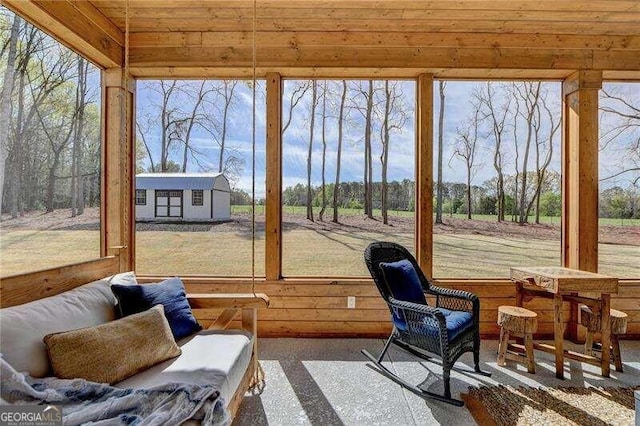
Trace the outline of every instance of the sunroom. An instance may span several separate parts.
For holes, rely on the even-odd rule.
[[[61,296],[110,275],[122,279],[106,285],[159,284],[154,304],[183,285],[182,298],[201,334],[224,336],[218,329],[243,330],[246,347],[216,348],[216,358],[236,350],[225,377],[226,420],[242,424],[358,424],[549,421],[581,419],[633,423],[633,392],[640,384],[640,151],[640,2],[623,0],[595,1],[233,0],[3,0],[0,8],[2,99],[0,103],[1,307],[0,326],[15,327],[15,334],[3,334],[2,352],[9,365],[19,351],[7,337],[33,339],[56,374],[55,351],[10,311]],[[435,286],[474,294],[479,301],[480,366],[492,376],[473,375],[472,353],[457,360],[469,369],[451,371],[452,398],[468,402],[463,409],[429,397],[443,392],[442,367],[392,348],[381,364],[409,381],[428,376],[416,391],[397,385],[359,351],[385,352],[385,339],[399,327],[364,262],[365,249],[378,240],[406,247],[417,267]],[[230,184],[230,220],[136,221],[136,206],[148,201],[150,192],[136,187],[136,174],[223,174]],[[502,365],[496,353],[507,328],[498,309],[507,305],[535,312],[537,324],[504,349],[514,361]],[[185,205],[213,209],[213,191],[158,188],[169,212]],[[47,329],[45,340],[64,338],[59,332],[105,325],[98,319],[75,324],[70,312],[70,326]],[[475,389],[503,389],[508,385],[507,408],[493,405]],[[197,338],[176,349],[168,338],[173,356],[200,358]],[[147,387],[160,382],[128,381],[127,376],[88,376],[96,381]],[[574,402],[588,393],[589,404],[605,407],[598,414]],[[121,288],[113,319],[126,320]],[[525,403],[537,387],[543,387],[547,400]],[[48,307],[32,308],[40,315],[70,301],[57,299]],[[589,314],[598,320],[587,329]],[[239,358],[245,367],[232,371]],[[129,314],[143,314],[139,305]]]

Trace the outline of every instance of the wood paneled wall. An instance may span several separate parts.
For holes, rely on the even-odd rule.
[[[256,292],[268,294],[270,301],[270,308],[259,311],[259,336],[332,337],[351,337],[356,336],[383,337],[391,331],[390,313],[372,281],[368,279],[335,280],[325,279],[285,279],[280,281],[258,281],[255,288]],[[499,334],[497,323],[497,308],[502,305],[515,305],[515,286],[510,280],[441,280],[437,284],[447,287],[469,291],[479,295],[481,302],[481,334],[486,338],[496,338]],[[630,318],[627,338],[640,338],[640,280],[621,280],[619,294],[612,298],[612,307],[628,313]],[[229,280],[205,278],[184,277],[187,291],[191,293],[224,293],[235,292],[252,293],[250,278]],[[538,337],[550,337],[553,333],[553,310],[552,301],[548,299],[534,299],[524,305],[538,313]],[[195,315],[205,324],[214,320],[220,311],[214,310],[201,310]],[[356,309],[347,309],[347,296],[356,296]],[[162,277],[139,277],[140,282],[158,282]],[[569,304],[565,303],[565,318],[569,318]]]

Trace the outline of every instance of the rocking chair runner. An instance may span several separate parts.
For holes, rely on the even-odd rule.
[[[376,358],[363,349],[362,353],[374,363],[377,371],[409,390],[425,398],[431,398],[459,406],[463,405],[462,401],[451,398],[450,385],[450,371],[458,358],[465,352],[473,352],[474,356],[475,372],[487,376],[491,374],[481,371],[479,364],[480,337],[479,332],[479,300],[477,296],[466,291],[454,290],[434,286],[425,276],[413,256],[401,245],[388,242],[373,242],[367,248],[364,255],[365,261],[377,287],[390,310],[394,327],[380,355]],[[391,343],[423,359],[430,359],[427,353],[438,355],[442,360],[444,387],[444,395],[429,392],[407,382],[394,374],[381,364],[383,358]],[[426,305],[425,293],[436,297],[436,307]]]

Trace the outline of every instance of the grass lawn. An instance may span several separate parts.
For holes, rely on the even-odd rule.
[[[640,226],[640,219],[627,219],[599,218],[599,225],[632,226]],[[283,214],[306,215],[306,206],[283,206]],[[363,216],[363,210],[359,209],[339,208],[339,215],[350,216]],[[557,216],[540,216],[540,224],[553,224],[560,225],[561,221],[561,217]],[[414,217],[414,212],[410,211],[404,211],[388,210],[389,216],[402,217]],[[252,206],[234,205],[231,209],[232,214],[243,213],[249,214]],[[475,220],[488,221],[496,221],[497,215],[487,215],[475,214],[471,217]],[[459,219],[466,219],[466,214],[451,214],[444,212],[442,217],[453,217]],[[264,206],[256,205],[256,215],[264,215]],[[325,213],[326,217],[331,217],[334,209],[327,207]],[[378,209],[374,209],[373,213],[375,217],[381,217],[381,211]],[[529,217],[529,223],[535,223],[535,214]],[[317,215],[320,210],[320,207],[314,207],[314,214]],[[511,220],[509,215],[506,220]]]
[[[251,237],[238,232],[195,232],[145,231],[136,233],[137,253],[137,272],[174,275],[197,274],[232,275],[251,275]],[[510,265],[558,265],[560,257],[560,241],[463,234],[434,234],[434,277],[507,277]],[[368,275],[362,257],[363,250],[369,242],[381,239],[396,241],[413,248],[413,235],[400,233],[360,232],[303,228],[285,231],[283,236],[284,250],[283,266],[285,275]],[[99,252],[99,235],[98,231],[70,230],[65,231],[10,229],[0,233],[0,275],[4,276],[96,258]],[[599,244],[600,272],[622,277],[640,277],[640,247],[635,245]],[[256,275],[264,275],[264,237],[262,233],[256,241]]]

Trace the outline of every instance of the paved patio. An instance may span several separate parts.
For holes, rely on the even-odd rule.
[[[233,425],[413,425],[445,424],[450,425],[476,424],[468,410],[429,400],[425,400],[402,388],[366,366],[367,362],[359,350],[364,348],[375,354],[381,351],[384,343],[383,339],[260,339],[259,355],[267,378],[263,393],[245,397]],[[492,372],[491,378],[455,371],[451,375],[452,396],[456,398],[470,386],[505,384],[516,386],[640,386],[640,341],[622,341],[621,347],[625,373],[617,373],[612,367],[611,378],[602,378],[597,367],[575,361],[565,362],[565,380],[556,379],[552,354],[536,351],[536,375],[527,374],[525,367],[510,362],[507,367],[497,367],[496,362],[497,340],[482,342],[481,360],[483,369]],[[423,386],[432,391],[442,392],[441,369],[437,364],[424,362],[394,347],[388,352],[386,361],[395,372],[415,383],[424,381]],[[462,355],[458,365],[473,368],[472,354]],[[576,350],[579,346],[568,344],[569,348]]]

